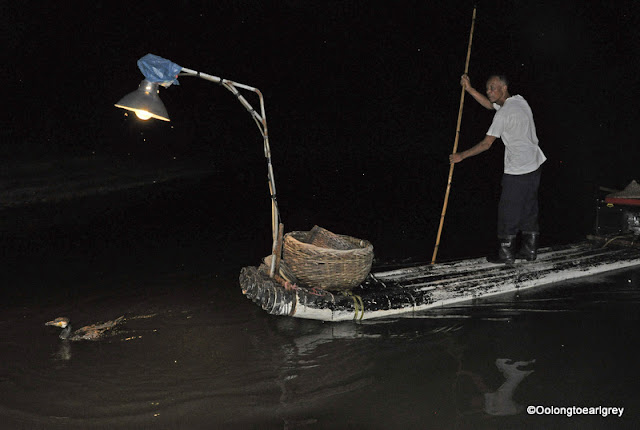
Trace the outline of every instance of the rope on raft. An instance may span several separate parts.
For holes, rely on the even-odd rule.
[[[602,246],[603,249],[616,240],[622,239],[626,239],[630,236],[616,236],[606,241]],[[635,237],[635,235],[631,241],[631,245],[634,245],[636,239]]]
[[[364,305],[361,297],[358,295],[353,294],[351,291],[343,291],[342,294],[344,295],[352,298],[354,303],[354,318],[352,319],[356,320],[361,321],[364,315]],[[360,308],[360,316],[358,319],[358,314]]]

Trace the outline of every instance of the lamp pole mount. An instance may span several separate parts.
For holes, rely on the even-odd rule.
[[[271,202],[272,234],[272,255],[270,267],[270,276],[274,277],[277,267],[280,238],[282,232],[280,216],[277,202],[275,181],[271,157],[264,99],[262,94],[257,88],[187,68],[181,67],[171,63],[179,72],[177,76],[193,76],[216,83],[230,91],[243,106],[255,122],[263,138],[263,144],[264,154],[267,160],[267,171]],[[158,96],[158,84],[145,79],[137,90],[121,99],[115,106],[135,112],[142,119],[154,118],[169,121],[169,118],[163,105]],[[249,103],[239,90],[246,90],[255,93],[259,99],[259,112]],[[149,57],[154,57],[160,61],[170,63],[166,60],[150,54],[139,61]],[[176,78],[175,73],[170,78]]]
[[[279,238],[279,232],[280,216],[277,201],[276,188],[270,148],[264,98],[262,94],[257,88],[183,67],[179,76],[189,76],[198,77],[219,84],[231,92],[243,106],[254,120],[263,138],[263,144],[264,154],[267,161],[267,171],[271,202],[272,232],[272,254],[270,270],[270,276],[273,277],[275,272],[277,245]],[[254,93],[258,96],[260,113],[258,113],[239,91],[238,89],[250,91]]]

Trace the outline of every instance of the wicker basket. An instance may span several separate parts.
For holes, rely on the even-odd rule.
[[[284,242],[283,259],[289,268],[300,282],[308,286],[321,288],[327,290],[347,291],[359,285],[367,276],[370,271],[373,259],[373,246],[367,241],[344,235],[337,235],[333,240],[329,237],[334,234],[321,228],[322,243],[330,243],[348,243],[354,249],[334,249],[307,243],[315,237],[315,243],[318,243],[318,234],[313,237],[312,232],[296,231],[288,233],[284,236]]]

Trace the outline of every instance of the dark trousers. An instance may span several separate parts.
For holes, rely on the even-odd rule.
[[[541,175],[541,168],[538,168],[536,171],[522,175],[516,175],[504,174],[502,180],[502,190],[498,208],[498,223],[497,230],[499,238],[506,238],[515,237],[518,232],[539,232],[538,217],[538,192]]]

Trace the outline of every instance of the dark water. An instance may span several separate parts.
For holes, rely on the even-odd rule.
[[[201,179],[181,179],[103,194],[4,208],[2,221],[3,301],[0,311],[0,427],[8,429],[178,428],[359,429],[420,428],[454,429],[499,428],[634,428],[640,408],[638,335],[640,270],[634,269],[395,319],[355,323],[334,324],[269,316],[241,295],[237,277],[240,269],[269,253],[268,201],[256,203],[251,200],[264,191],[246,178],[243,192],[221,186],[230,172]],[[394,218],[407,232],[400,235],[392,217],[368,215],[360,229],[343,212],[342,232],[367,237],[362,230],[384,224],[389,230],[370,228],[379,264],[394,259],[430,257],[431,244],[417,238],[421,225],[411,228],[411,214]],[[126,319],[117,329],[98,342],[66,342],[58,339],[58,329],[43,324],[57,316],[67,316],[76,327],[122,316]],[[525,408],[530,405],[549,407],[624,407],[623,415],[529,415]],[[338,224],[326,208],[298,215],[288,206],[290,230],[315,222],[335,229]],[[482,245],[458,251],[460,256],[482,252]]]

